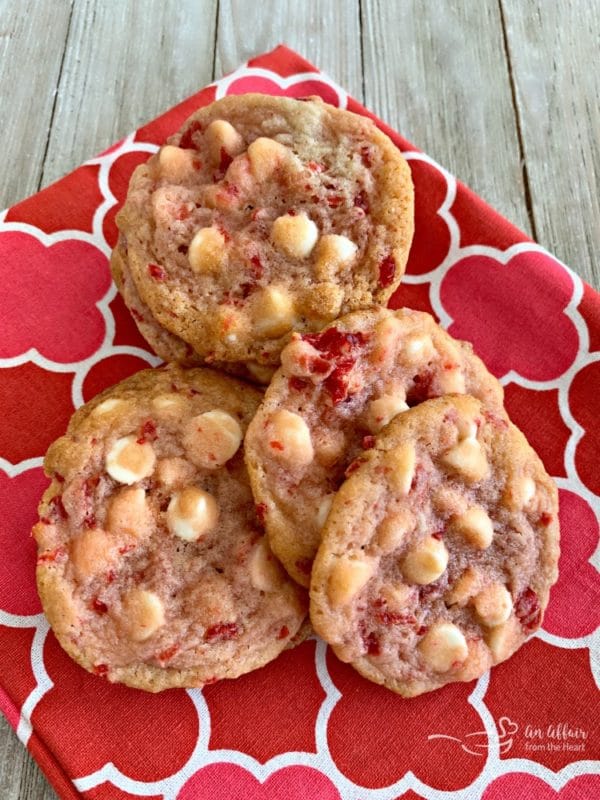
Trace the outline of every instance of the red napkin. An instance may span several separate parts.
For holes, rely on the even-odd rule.
[[[34,583],[35,547],[29,535],[45,480],[40,466],[47,446],[64,431],[73,409],[105,387],[157,361],[143,341],[110,280],[107,259],[116,240],[115,212],[124,198],[130,174],[196,108],[224,95],[251,91],[298,96],[317,94],[330,103],[372,116],[310,63],[285,47],[278,47],[196,94],[43,191],[0,215],[0,258],[4,274],[0,296],[3,330],[0,340],[0,491],[2,498],[0,581],[0,704],[9,721],[62,798],[256,799],[382,800],[426,798],[600,798],[600,719],[597,690],[600,607],[600,580],[591,559],[598,542],[597,510],[599,493],[600,296],[425,155],[377,120],[410,161],[416,189],[416,234],[406,278],[391,303],[430,311],[457,337],[468,339],[505,386],[507,410],[540,454],[560,488],[562,547],[559,581],[553,590],[543,629],[510,660],[476,682],[450,685],[435,693],[407,701],[363,679],[313,638],[259,671],[200,690],[166,692],[155,696],[113,685],[80,669],[61,651],[42,614]]]

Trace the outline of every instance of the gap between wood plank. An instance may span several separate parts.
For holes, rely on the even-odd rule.
[[[58,98],[59,89],[62,77],[66,54],[70,35],[72,20],[74,12],[74,0],[71,1],[69,16],[62,55],[56,84],[54,91],[54,95],[50,118],[48,128],[47,136],[42,159],[40,174],[37,186],[37,191],[40,191],[44,183],[45,170],[50,141]]]
[[[365,104],[366,93],[365,70],[365,51],[363,38],[364,36],[363,11],[363,0],[359,0],[358,8],[359,16],[359,31],[360,53],[360,58],[362,78],[361,82],[362,92],[361,102]]]
[[[503,5],[502,0],[498,0],[504,51],[506,58],[508,74],[512,103],[514,111],[519,153],[522,166],[522,171],[526,208],[533,239],[538,242],[537,231],[528,171],[522,131],[520,112],[517,99],[516,85],[514,79],[510,51]]]
[[[220,0],[217,0],[216,4],[215,19],[214,31],[213,48],[212,71],[212,79],[213,83],[217,78],[216,73],[217,49],[217,42],[219,26],[220,6]]]

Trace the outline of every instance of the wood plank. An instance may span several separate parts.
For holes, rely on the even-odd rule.
[[[216,78],[231,71],[252,56],[271,49],[281,43],[286,44],[306,57],[361,101],[363,96],[361,57],[359,0],[312,0],[306,3],[295,0],[263,0],[250,12],[248,3],[243,0],[220,0],[215,67]]]
[[[567,0],[541,1],[502,0],[507,35],[536,231],[538,240],[594,285],[600,286],[600,99],[600,7],[598,3],[574,2]]]
[[[212,79],[217,0],[147,0],[143,3],[107,3],[100,0],[82,0],[75,5],[53,125],[43,172],[43,184],[51,182],[163,111],[199,89]]]
[[[2,131],[3,156],[0,162],[0,208],[4,208],[36,191],[40,180],[55,100],[55,92],[61,68],[71,12],[71,3],[66,0],[58,0],[52,3],[41,3],[31,0],[15,3],[10,0],[0,0],[0,61],[2,68],[0,75],[0,127]],[[52,42],[52,47],[41,46],[46,42]]]
[[[12,729],[4,717],[0,714],[0,797],[4,800],[56,800],[57,796],[34,761],[17,738]]]
[[[532,234],[527,211],[519,145],[498,5],[494,0],[473,3],[468,0],[441,0],[435,3],[423,3],[418,0],[390,3],[383,0],[362,0],[366,104],[416,145],[437,160],[527,233]]]

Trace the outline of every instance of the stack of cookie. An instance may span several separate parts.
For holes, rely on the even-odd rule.
[[[132,178],[128,198],[118,217],[120,237],[111,262],[114,278],[141,332],[168,366],[142,372],[105,392],[75,413],[66,435],[51,447],[44,463],[52,482],[43,499],[34,533],[39,546],[38,584],[46,613],[63,647],[84,667],[111,680],[154,691],[173,686],[196,686],[258,668],[307,635],[307,608],[315,630],[364,676],[410,697],[454,681],[472,679],[511,655],[540,624],[558,569],[557,492],[538,458],[504,411],[502,387],[466,343],[454,340],[425,313],[384,308],[403,273],[413,232],[413,193],[408,166],[394,145],[370,121],[310,98],[305,101],[248,95],[226,98],[198,111]],[[226,372],[269,386],[264,393]]]

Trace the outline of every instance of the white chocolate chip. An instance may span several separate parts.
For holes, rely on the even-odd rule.
[[[472,417],[461,414],[456,421],[456,427],[459,440],[468,439],[477,439],[478,429],[477,423],[475,421]]]
[[[255,294],[253,314],[256,330],[260,335],[268,337],[276,337],[285,334],[293,327],[295,320],[295,312],[293,299],[285,287],[269,286]]]
[[[333,370],[333,365],[329,366],[327,360],[308,342],[303,340],[299,334],[293,334],[291,342],[283,350],[281,354],[281,364],[284,371],[287,375],[306,378],[316,383],[320,382]]]
[[[402,322],[397,317],[390,315],[376,324],[374,331],[374,342],[372,352],[372,360],[383,367],[390,366],[394,363],[397,351],[404,332],[404,328]]]
[[[462,574],[444,596],[445,602],[450,605],[458,605],[463,608],[478,592],[482,581],[482,577],[480,573],[472,567],[467,567]]]
[[[485,549],[491,545],[494,533],[492,521],[484,509],[480,507],[473,507],[451,521],[451,528],[465,538],[470,544],[478,549]]]
[[[154,469],[156,458],[154,451],[150,443],[146,442],[139,444],[135,435],[131,435],[116,440],[106,455],[105,466],[107,473],[115,480],[124,484],[130,485],[151,475]]]
[[[122,623],[133,641],[142,642],[150,638],[165,622],[164,606],[158,595],[151,591],[140,589],[133,589],[124,596],[122,602]]]
[[[329,600],[333,606],[343,606],[348,604],[364,587],[373,575],[375,566],[373,562],[361,557],[343,556],[336,559],[329,576],[328,591]]]
[[[275,246],[290,258],[301,259],[307,258],[311,253],[317,242],[320,233],[316,225],[304,212],[293,215],[288,214],[278,217],[273,223],[271,233],[271,240]]]
[[[431,360],[436,352],[430,335],[419,335],[407,338],[403,346],[401,355],[403,361],[410,364],[425,363]]]
[[[263,182],[269,179],[277,169],[284,165],[290,168],[296,167],[297,158],[287,147],[272,139],[265,137],[260,137],[249,145],[247,153],[252,174],[257,181]]]
[[[82,579],[86,579],[108,571],[117,561],[119,557],[118,552],[119,543],[104,530],[97,528],[81,531],[71,542],[70,554],[77,576]]]
[[[536,485],[534,480],[529,476],[523,476],[521,477],[513,477],[509,482],[505,495],[506,500],[510,508],[514,510],[528,509],[531,505],[536,493]]]
[[[407,442],[387,452],[384,457],[385,466],[389,468],[390,472],[387,476],[390,486],[397,495],[402,496],[406,496],[410,491],[416,468],[416,452],[413,442]]]
[[[425,634],[418,647],[422,657],[428,666],[436,672],[443,673],[465,661],[468,656],[468,648],[466,640],[463,634],[457,626],[451,623],[442,622],[435,625]]]
[[[414,516],[407,510],[401,510],[394,514],[385,518],[380,524],[377,534],[376,541],[378,546],[385,552],[391,552],[401,546],[407,533],[414,529],[415,521]]]
[[[485,640],[493,656],[494,664],[504,660],[510,656],[522,639],[522,635],[519,629],[519,625],[516,617],[511,616],[507,621],[490,629],[485,635]]]
[[[313,461],[314,451],[310,430],[302,417],[292,412],[283,409],[274,413],[271,418],[271,432],[267,434],[268,438],[267,446],[270,453],[279,460],[283,461],[290,465],[305,467]]]
[[[107,511],[106,527],[113,535],[139,539],[144,539],[150,536],[154,527],[154,521],[152,511],[147,501],[145,490],[141,487],[127,487],[120,490],[111,498]]]
[[[178,393],[173,392],[161,394],[152,399],[151,404],[158,417],[164,420],[173,421],[179,421],[185,414],[189,406],[189,400]]]
[[[428,536],[405,555],[401,565],[402,573],[407,581],[420,585],[426,585],[438,579],[445,571],[448,563],[449,555],[444,542],[432,536]]]
[[[193,479],[195,471],[193,465],[186,459],[178,457],[163,458],[157,462],[155,474],[157,481],[167,488],[178,488],[190,483]]]
[[[477,594],[474,599],[474,605],[477,613],[483,624],[487,627],[494,627],[506,622],[510,618],[513,607],[512,598],[510,593],[502,583],[493,583]]]
[[[91,413],[95,417],[102,416],[109,414],[123,413],[124,410],[129,407],[129,403],[123,399],[115,398],[108,398],[96,406]]]
[[[196,541],[217,526],[219,511],[216,500],[208,493],[196,487],[191,486],[176,494],[172,497],[167,510],[167,524],[172,534],[186,541]]]
[[[371,401],[368,405],[366,416],[366,423],[369,430],[373,433],[377,433],[391,421],[396,416],[409,408],[405,400],[406,396],[401,388],[395,394],[385,394]]]
[[[195,234],[189,246],[188,253],[188,259],[190,266],[194,272],[198,274],[218,271],[224,262],[226,257],[225,244],[225,239],[222,233],[216,227],[206,227],[198,230]]]
[[[466,390],[465,376],[461,368],[457,366],[451,369],[441,371],[438,376],[437,381],[437,388],[441,394],[464,394]]]
[[[441,458],[444,465],[460,475],[466,482],[473,483],[482,480],[488,475],[489,467],[485,453],[477,439],[468,437],[459,442],[443,454]]]
[[[224,120],[215,120],[208,125],[205,134],[205,144],[210,158],[213,163],[220,164],[222,159],[222,149],[228,155],[233,157],[243,152],[245,146],[243,138],[235,128],[228,122]]]
[[[327,280],[336,277],[339,270],[351,264],[355,260],[358,249],[356,244],[344,235],[326,234],[319,239],[315,252],[315,271],[316,277],[320,280]]]
[[[328,494],[320,502],[317,509],[316,520],[316,524],[319,530],[322,529],[326,521],[333,502],[334,494]]]
[[[283,578],[281,568],[272,553],[265,537],[262,537],[253,550],[249,559],[249,569],[250,579],[253,586],[260,591],[267,592],[272,592],[276,590],[280,587]]]
[[[239,448],[243,437],[241,426],[233,416],[222,410],[215,409],[195,416],[186,423],[183,436],[183,442],[188,456],[193,463],[205,469],[214,469],[222,466],[235,455]]]
[[[158,159],[160,175],[165,178],[174,183],[181,183],[188,175],[193,168],[194,151],[170,145],[164,145],[159,152]]]

